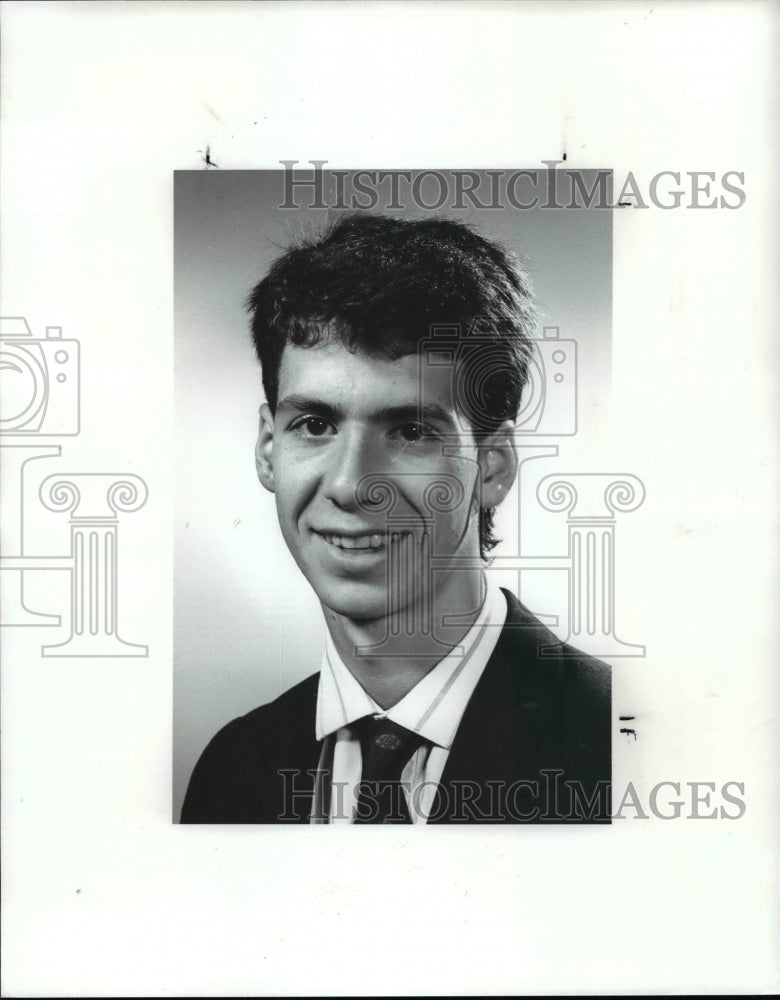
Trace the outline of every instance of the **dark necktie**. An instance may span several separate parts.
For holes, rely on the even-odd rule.
[[[423,738],[387,719],[368,716],[355,723],[353,729],[360,736],[362,759],[362,773],[355,818],[355,823],[412,823],[401,780],[402,771],[417,749],[425,742]]]

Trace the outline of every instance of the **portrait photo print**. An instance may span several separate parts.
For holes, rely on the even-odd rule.
[[[503,170],[335,170],[324,161],[283,161],[276,171],[176,171],[174,178],[176,480],[173,821],[187,823],[480,823],[609,823],[611,814],[612,658],[644,656],[641,638],[620,633],[618,535],[644,498],[644,485],[634,472],[613,473],[600,448],[610,422],[613,184],[610,170],[569,171],[558,161]]]

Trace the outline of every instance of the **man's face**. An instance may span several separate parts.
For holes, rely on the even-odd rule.
[[[420,599],[420,578],[426,545],[434,561],[433,591],[440,593],[457,586],[462,572],[452,569],[453,557],[468,557],[472,570],[478,560],[478,451],[472,436],[460,432],[453,401],[451,369],[436,366],[420,370],[416,354],[392,361],[352,352],[336,341],[306,348],[287,345],[281,360],[277,409],[273,418],[264,406],[258,448],[258,469],[262,483],[274,492],[283,536],[296,561],[324,606],[355,620],[380,618]],[[391,510],[378,500],[395,497]]]

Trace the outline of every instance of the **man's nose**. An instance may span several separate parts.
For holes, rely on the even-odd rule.
[[[357,431],[344,431],[339,437],[336,448],[329,451],[323,482],[323,494],[342,509],[358,510],[361,506],[358,496],[358,485],[365,476],[378,470],[379,460],[377,444],[366,432]]]

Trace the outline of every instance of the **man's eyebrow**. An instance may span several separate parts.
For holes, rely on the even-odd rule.
[[[438,403],[431,402],[423,404],[411,403],[379,408],[372,416],[379,421],[395,422],[412,421],[434,421],[456,428],[456,423],[451,412]]]
[[[317,397],[298,394],[292,394],[285,397],[277,403],[277,411],[282,410],[292,410],[300,412],[313,412],[319,414],[338,415],[342,412],[339,408],[332,405]]]

